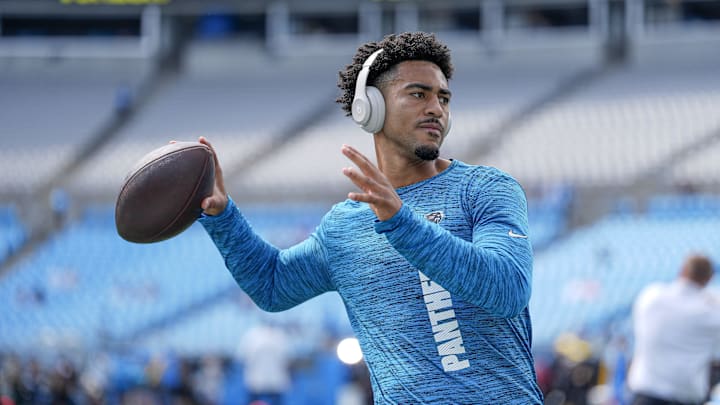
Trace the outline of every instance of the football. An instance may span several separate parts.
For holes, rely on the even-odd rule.
[[[157,148],[140,159],[132,168],[124,180],[116,202],[115,211],[115,221],[118,234],[127,241],[138,243],[154,243],[174,237],[188,228],[202,212],[201,201],[212,194],[215,180],[215,168],[212,150],[199,142],[176,142]]]

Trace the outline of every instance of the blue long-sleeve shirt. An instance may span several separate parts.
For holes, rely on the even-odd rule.
[[[433,177],[396,190],[404,203],[399,212],[387,221],[378,221],[368,204],[348,200],[333,206],[309,238],[291,248],[280,250],[261,239],[251,228],[231,200],[224,212],[217,216],[199,219],[217,246],[235,280],[262,309],[273,312],[287,309],[327,291],[337,291],[344,301],[352,327],[360,343],[369,369],[376,403],[541,404],[542,395],[537,385],[531,351],[531,324],[527,306],[530,298],[532,263],[532,250],[528,238],[526,198],[519,184],[507,174],[489,167],[473,166],[454,160],[447,169]]]

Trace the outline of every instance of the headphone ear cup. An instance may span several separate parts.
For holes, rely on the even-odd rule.
[[[380,90],[373,86],[368,86],[366,89],[366,93],[369,104],[369,112],[370,116],[368,122],[363,127],[364,130],[373,134],[378,132],[382,129],[384,125],[385,107],[384,98]]]
[[[370,104],[367,98],[359,97],[355,97],[352,104],[352,119],[358,124],[362,126],[364,122],[367,123],[369,116],[371,112]]]

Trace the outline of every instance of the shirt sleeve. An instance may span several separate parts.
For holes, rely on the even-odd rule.
[[[473,228],[472,242],[461,239],[438,225],[415,213],[405,203],[395,216],[385,221],[376,223],[376,231],[385,234],[390,244],[414,266],[454,295],[474,304],[499,317],[516,317],[528,306],[531,293],[532,249],[528,237],[527,204],[524,192],[518,183],[508,175],[496,171],[491,175],[482,175],[470,182],[465,208]]]
[[[334,289],[329,275],[327,253],[322,242],[324,233],[321,226],[306,240],[290,248],[281,250],[267,242],[254,232],[231,198],[225,210],[217,216],[203,216],[199,219],[221,254],[229,271],[237,283],[261,309],[272,312],[288,309],[320,294]]]

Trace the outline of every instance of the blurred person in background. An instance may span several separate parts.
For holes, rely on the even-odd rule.
[[[720,299],[705,288],[713,276],[713,266],[709,258],[701,255],[692,255],[685,260],[677,279],[670,283],[650,285],[643,290],[635,301],[633,309],[633,326],[635,338],[635,347],[628,378],[628,385],[634,396],[632,405],[694,405],[703,404],[709,393],[710,368],[715,349],[720,343]]]
[[[223,386],[225,375],[225,369],[224,360],[222,357],[213,355],[204,355],[199,360],[199,366],[193,377],[192,385],[199,402],[203,404],[217,404],[221,403]]]
[[[265,311],[283,311],[330,290],[340,293],[369,368],[375,403],[405,403],[542,404],[542,394],[537,384],[531,348],[531,326],[528,304],[531,290],[532,250],[528,237],[527,204],[523,189],[513,177],[497,169],[440,157],[440,148],[450,128],[450,90],[448,84],[453,72],[449,49],[433,35],[420,32],[389,35],[381,41],[361,44],[348,67],[339,72],[340,102],[343,110],[374,137],[376,164],[350,145],[344,145],[340,151],[356,166],[345,168],[342,173],[360,190],[349,193],[347,200],[334,206],[309,239],[282,251],[263,240],[252,229],[226,191],[216,155],[216,192],[201,203],[205,213],[200,220],[219,250],[236,282]],[[210,145],[202,136],[200,142]]]
[[[284,396],[290,387],[291,381],[290,369],[291,363],[291,343],[283,329],[270,321],[263,320],[247,332],[239,346],[238,353],[244,368],[243,377],[249,396],[249,403],[262,403],[270,405],[279,405],[283,403]]]
[[[82,395],[79,383],[79,374],[74,363],[68,358],[61,356],[61,358],[57,359],[51,370],[48,383],[51,397],[52,397],[51,403],[54,405],[70,405],[80,403],[79,399]]]
[[[15,404],[19,405],[24,404],[32,404],[49,403],[52,399],[49,391],[47,375],[42,369],[40,362],[34,358],[23,360],[14,355],[10,355],[3,360],[0,370],[0,389],[5,396]]]

